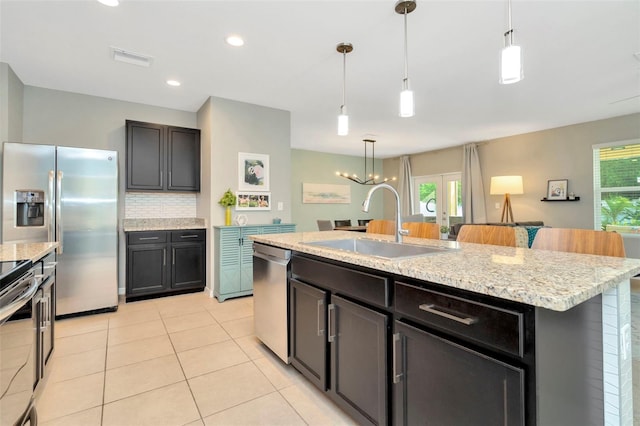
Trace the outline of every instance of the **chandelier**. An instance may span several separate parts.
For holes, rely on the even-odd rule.
[[[337,171],[335,175],[340,176],[362,185],[375,185],[390,181],[396,181],[396,176],[390,179],[385,177],[380,181],[380,176],[375,173],[375,140],[369,139],[363,139],[364,145],[364,175],[362,179],[358,175]],[[371,158],[368,157],[369,147],[371,151]],[[372,172],[369,173],[369,168]]]

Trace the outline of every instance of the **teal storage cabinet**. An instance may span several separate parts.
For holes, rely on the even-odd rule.
[[[252,241],[248,238],[250,235],[263,234],[286,233],[295,232],[295,224],[270,224],[266,225],[242,226],[214,226],[215,273],[214,278],[214,296],[221,302],[229,298],[250,295],[253,291],[253,252]]]

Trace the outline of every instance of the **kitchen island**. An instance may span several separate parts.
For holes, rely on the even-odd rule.
[[[413,359],[410,350],[422,355],[445,342],[450,350],[446,359],[458,359],[480,371],[489,371],[496,365],[502,369],[495,373],[504,385],[504,421],[510,424],[599,424],[632,425],[629,279],[640,272],[640,260],[421,239],[406,238],[405,243],[449,248],[443,253],[392,260],[306,244],[314,241],[353,238],[353,233],[335,231],[253,236],[255,241],[293,250],[290,307],[291,359],[297,369],[298,342],[308,338],[297,334],[307,326],[297,318],[296,302],[304,303],[303,290],[319,290],[325,293],[318,300],[318,305],[328,302],[329,371],[332,379],[316,385],[327,390],[329,395],[362,422],[389,424],[411,423],[413,407],[411,390],[431,395],[428,384],[415,385],[410,375]],[[342,318],[352,304],[379,316],[380,348],[377,373],[385,376],[378,382],[377,404],[357,403],[358,397],[349,398],[334,388],[340,383],[336,372],[339,349],[335,342],[343,333],[331,320],[331,316]],[[474,332],[492,321],[497,330],[504,326],[508,340],[490,333],[481,340]],[[359,278],[371,290],[380,282],[380,297],[358,291],[355,283]],[[432,395],[446,394],[434,371],[424,372],[439,390]],[[453,327],[442,322],[443,312],[456,321],[470,324]],[[468,305],[479,312],[477,316],[457,317]],[[318,335],[323,334],[324,313],[318,308]],[[437,418],[458,418],[455,414],[434,412]],[[391,240],[391,236],[367,235],[361,237]],[[462,376],[467,371],[450,371],[451,377]],[[467,400],[457,394],[453,405]],[[453,368],[448,361],[442,363],[442,368]],[[406,302],[416,300],[415,309]],[[466,407],[449,407],[463,412]],[[493,362],[478,365],[475,360]],[[381,405],[389,406],[383,410],[374,408]],[[440,309],[432,300],[446,306]],[[488,388],[479,393],[492,394]],[[426,339],[434,342],[425,346]]]

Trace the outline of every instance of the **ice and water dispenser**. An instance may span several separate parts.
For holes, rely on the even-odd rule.
[[[45,196],[44,191],[34,190],[18,190],[16,193],[16,226],[43,226],[44,224]]]

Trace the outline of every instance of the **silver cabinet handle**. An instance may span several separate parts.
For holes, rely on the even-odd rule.
[[[181,239],[190,238],[198,238],[198,235],[196,234],[192,234],[188,235],[181,235],[180,237]]]
[[[329,304],[328,307],[328,342],[334,342],[336,337],[335,332],[335,318],[334,320],[335,314],[335,305],[333,304]]]
[[[321,319],[322,313],[324,310],[324,301],[321,299],[317,301],[317,336],[323,336],[324,332],[323,324],[321,324]]]
[[[175,252],[176,254],[175,248],[172,248],[172,265],[175,265]]]
[[[157,237],[140,237],[139,240],[157,240],[160,238],[156,236]]]
[[[57,176],[56,188],[57,192],[56,197],[56,239],[59,243],[58,251],[56,252],[60,255],[63,254],[63,234],[62,229],[63,225],[62,210],[61,202],[62,194],[62,186],[63,172],[59,170]]]
[[[402,341],[400,333],[393,334],[392,358],[392,367],[393,383],[396,384],[402,382],[403,372],[403,368],[399,368],[398,363],[399,356],[403,355],[402,348]]]
[[[163,184],[163,172],[161,169],[160,174],[160,185],[162,188]]]
[[[163,249],[163,266],[166,266],[166,249],[167,248]]]
[[[470,325],[474,324],[478,322],[478,318],[470,317],[469,316],[465,317],[460,317],[446,312],[442,310],[437,306],[433,304],[421,304],[418,309],[443,317],[466,325]]]
[[[172,172],[170,171],[168,172],[169,176],[169,181],[168,186],[171,187],[172,185]]]

